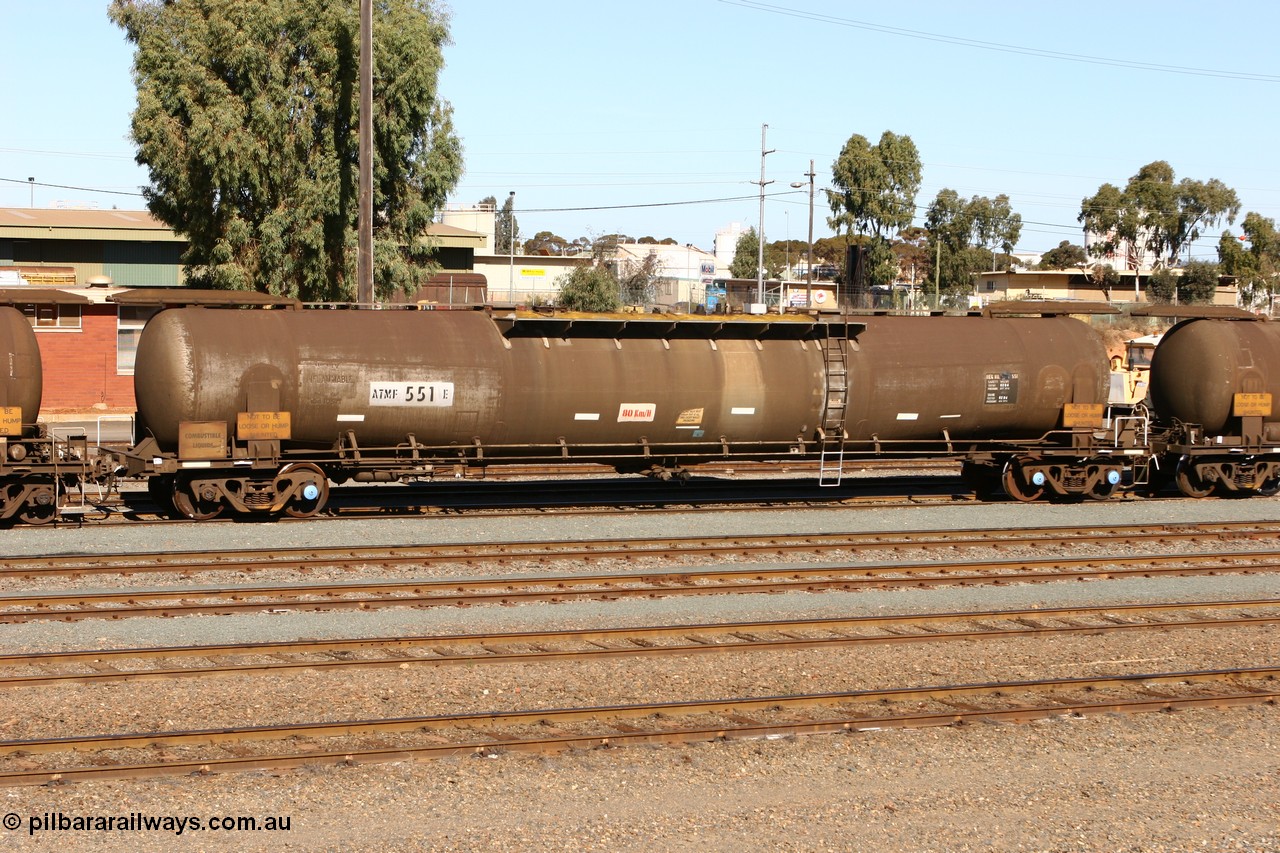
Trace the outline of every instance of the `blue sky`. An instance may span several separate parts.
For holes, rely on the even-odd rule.
[[[1042,252],[1065,239],[1080,244],[1079,203],[1106,181],[1121,186],[1145,163],[1167,159],[1179,178],[1219,179],[1236,190],[1245,210],[1280,219],[1280,168],[1276,159],[1280,67],[1273,41],[1280,28],[1280,3],[1256,2],[1222,6],[1201,2],[953,2],[869,3],[828,0],[653,0],[643,5],[554,0],[528,4],[490,0],[454,0],[441,92],[453,105],[467,170],[452,200],[465,204],[514,191],[522,235],[548,229],[568,239],[614,232],[672,239],[710,249],[715,231],[732,223],[758,224],[761,124],[768,124],[766,238],[806,238],[808,189],[792,190],[814,160],[819,188],[828,185],[831,164],[851,134],[875,140],[886,130],[913,138],[924,166],[918,216],[944,186],[968,196],[1007,194],[1025,222],[1019,249]],[[0,59],[0,106],[7,122],[0,140],[0,207],[47,207],[60,200],[141,209],[137,187],[147,181],[126,135],[134,100],[131,46],[108,20],[102,0],[3,1],[8,38]],[[1216,259],[1217,228],[1193,247],[1196,258]],[[814,235],[828,236],[826,204],[818,192]]]

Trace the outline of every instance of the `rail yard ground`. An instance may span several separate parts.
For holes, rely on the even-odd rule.
[[[470,850],[1227,851],[1280,851],[1280,707],[1264,705],[1130,715],[1060,716],[1029,722],[574,751],[551,755],[501,755],[0,789],[5,809],[22,823],[17,830],[0,829],[2,849]],[[701,655],[532,668],[513,665],[390,668],[334,674],[309,670],[272,679],[248,676],[8,689],[0,693],[0,737],[6,740],[96,733],[619,703],[649,696],[703,697],[764,695],[1127,672],[1181,671],[1280,662],[1276,629],[1254,627],[1119,636],[888,645],[829,650]],[[531,605],[41,622],[0,625],[0,652],[218,643],[321,637],[359,637],[923,612],[969,611],[1107,603],[1280,597],[1276,573],[869,591],[652,598]],[[1272,520],[1275,501],[1133,501],[1066,505],[968,504],[901,509],[793,510],[686,515],[464,517],[265,524],[172,525],[98,529],[16,529],[0,533],[3,555],[705,535]],[[289,831],[47,831],[29,835],[30,820],[133,815],[289,817]],[[157,585],[154,578],[79,581],[79,589]],[[1206,541],[1168,546],[1193,552],[1219,547]],[[469,570],[475,576],[503,571],[488,566]]]

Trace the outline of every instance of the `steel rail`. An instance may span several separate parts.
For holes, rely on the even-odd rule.
[[[1193,524],[1136,524],[1107,527],[1046,527],[1019,529],[931,530],[820,534],[579,540],[571,542],[525,541],[506,543],[462,543],[384,547],[307,547],[266,550],[186,551],[125,554],[70,554],[0,558],[0,577],[84,576],[93,574],[190,573],[209,571],[252,571],[311,568],[366,563],[390,565],[448,563],[469,564],[527,562],[555,559],[632,560],[649,557],[785,555],[833,550],[850,551],[980,547],[1040,547],[1066,544],[1165,543],[1214,537],[1219,539],[1280,537],[1280,522],[1212,522]]]
[[[161,763],[23,770],[0,773],[0,785],[15,786],[98,778],[115,778],[300,766],[306,764],[391,761],[465,754],[492,754],[517,751],[553,751],[637,743],[666,743],[797,734],[870,731],[886,728],[953,725],[974,720],[1028,720],[1052,716],[1219,707],[1278,702],[1280,690],[1248,689],[1238,681],[1274,681],[1280,674],[1280,667],[1251,668],[1068,678],[942,686],[538,710],[510,711],[150,733],[0,741],[0,754],[38,754],[273,741],[302,737],[343,737],[425,730],[467,730],[480,726],[555,726],[586,721],[617,728],[607,734],[559,735],[535,739],[495,737],[481,741],[431,745],[224,758],[200,758]],[[744,714],[905,701],[951,703],[964,698],[988,695],[1007,701],[1011,692],[1051,693],[1127,689],[1174,684],[1200,685],[1237,681],[1234,692],[1182,697],[1164,696],[979,709],[964,707],[943,712],[837,717],[829,719],[767,724],[745,718]],[[720,715],[740,723],[643,731],[619,720]]]
[[[593,575],[550,575],[521,577],[271,586],[246,586],[0,596],[0,608],[33,608],[28,610],[0,609],[0,623],[51,619],[114,618],[161,615],[220,614],[245,611],[363,609],[371,607],[500,604],[519,602],[746,593],[772,593],[872,587],[879,588],[1072,580],[1141,576],[1170,576],[1280,571],[1280,553],[1243,551],[1196,554],[1063,558],[1025,560],[906,564],[860,564],[818,567],[680,569],[669,572],[617,573]],[[222,598],[216,603],[193,600]]]
[[[235,644],[0,655],[0,667],[35,666],[45,668],[79,662],[110,666],[110,662],[198,657],[216,658],[279,655],[284,653],[331,654],[367,649],[431,647],[434,657],[392,656],[364,659],[340,659],[229,663],[207,666],[0,676],[0,688],[43,686],[58,683],[97,683],[197,677],[217,675],[274,674],[297,670],[327,670],[424,665],[532,664],[628,657],[806,649],[964,640],[991,640],[1046,636],[1164,630],[1251,627],[1280,624],[1280,615],[1207,618],[1166,622],[1114,622],[1106,624],[1044,625],[1042,621],[1127,616],[1147,617],[1214,610],[1280,608],[1280,600],[1271,599],[922,614],[603,629],[424,636],[371,639]],[[1022,623],[1020,628],[983,627],[971,630],[921,633],[796,638],[792,632],[851,630],[873,628],[889,631],[915,626],[995,621]],[[510,644],[596,643],[625,641],[633,646],[515,652],[493,650]],[[448,646],[483,646],[484,652],[456,653]],[[655,639],[686,639],[675,645],[642,645]],[[698,636],[729,637],[727,642],[700,640]],[[759,638],[756,633],[782,633],[780,638]]]

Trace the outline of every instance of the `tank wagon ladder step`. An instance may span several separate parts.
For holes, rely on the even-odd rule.
[[[829,332],[824,341],[824,357],[827,379],[827,391],[822,426],[819,465],[819,486],[838,486],[842,479],[846,413],[848,395],[847,326],[845,334],[837,338]]]

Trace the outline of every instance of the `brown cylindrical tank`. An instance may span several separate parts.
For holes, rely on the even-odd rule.
[[[1208,434],[1224,432],[1232,415],[1235,393],[1270,393],[1275,404],[1272,415],[1263,419],[1268,423],[1280,421],[1280,324],[1247,320],[1195,319],[1179,323],[1165,333],[1153,356],[1150,373],[1151,397],[1158,415],[1165,423],[1176,419],[1185,423],[1200,424]]]
[[[1003,439],[1034,438],[1061,426],[1064,403],[1106,403],[1109,378],[1105,347],[1100,335],[1084,322],[1068,317],[1019,318],[870,316],[851,359],[848,429],[851,440],[912,440],[941,438],[944,430],[952,438]]]
[[[672,453],[693,442],[789,442],[815,431],[825,401],[824,364],[820,346],[797,339],[729,339],[705,336],[631,337],[504,334],[492,317],[476,311],[291,311],[188,308],[163,311],[149,322],[140,339],[135,362],[135,390],[140,417],[165,450],[177,446],[179,421],[226,421],[234,428],[238,412],[276,410],[292,413],[292,444],[330,447],[342,432],[353,430],[362,446],[396,445],[411,435],[425,445],[483,444],[487,457],[504,444],[514,456],[523,444],[636,448],[642,440]]]
[[[42,364],[37,340],[29,320],[18,310],[8,306],[0,308],[0,351],[4,356],[4,361],[0,363],[0,406],[21,407],[23,424],[34,424],[39,414],[42,395]]]

